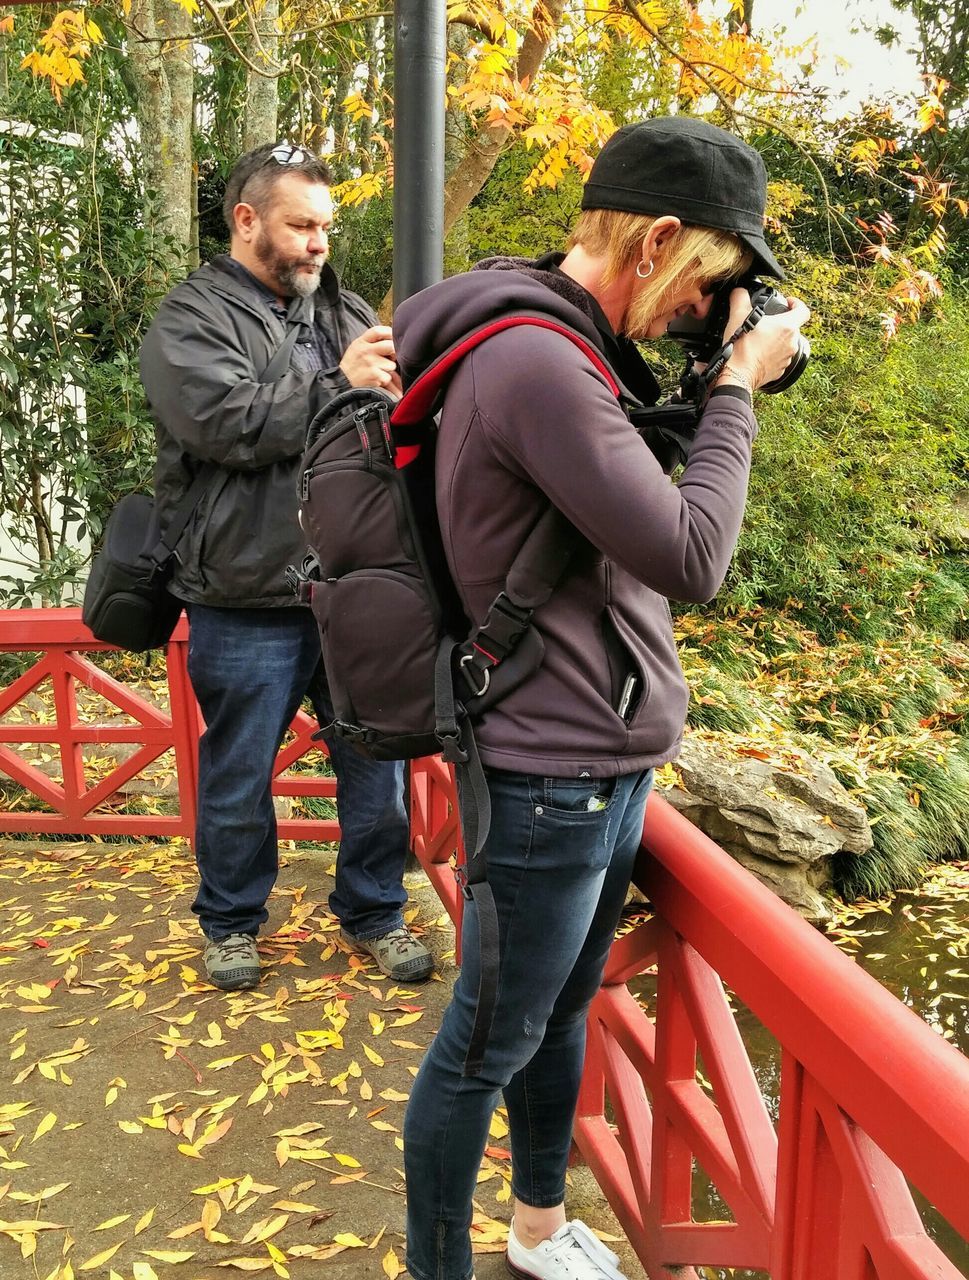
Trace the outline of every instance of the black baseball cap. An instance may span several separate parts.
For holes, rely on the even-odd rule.
[[[581,209],[606,209],[654,215],[672,214],[687,223],[733,232],[754,252],[754,270],[783,280],[785,274],[763,238],[767,185],[766,167],[758,152],[738,137],[704,121],[685,116],[655,118],[621,128],[609,138],[592,167],[583,194]]]

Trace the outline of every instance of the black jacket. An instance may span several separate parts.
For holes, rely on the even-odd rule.
[[[202,464],[215,464],[211,481],[178,547],[179,562],[170,589],[185,602],[234,607],[286,607],[297,603],[283,576],[288,563],[298,563],[307,548],[298,523],[297,479],[307,426],[317,411],[350,385],[340,368],[288,373],[269,383],[260,380],[291,325],[321,324],[342,354],[351,341],[379,320],[359,296],[341,289],[331,267],[325,266],[319,289],[310,298],[293,298],[284,324],[252,287],[221,256],[200,268],[165,297],[141,348],[141,376],[156,425],[157,453],[155,491],[160,520],[165,524]]]

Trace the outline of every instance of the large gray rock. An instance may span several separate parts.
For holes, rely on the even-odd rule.
[[[814,921],[823,921],[829,915],[821,890],[831,885],[833,859],[837,853],[862,854],[873,846],[867,815],[849,796],[832,771],[802,752],[784,748],[784,765],[745,755],[729,755],[721,740],[715,744],[688,735],[675,766],[683,784],[664,792],[666,800],[801,914]]]

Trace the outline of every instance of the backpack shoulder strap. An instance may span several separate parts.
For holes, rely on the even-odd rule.
[[[392,419],[396,425],[413,425],[437,410],[439,400],[458,364],[479,345],[496,334],[523,325],[548,329],[565,337],[583,353],[606,379],[613,393],[619,398],[625,391],[603,356],[590,341],[573,328],[542,313],[520,312],[503,315],[487,322],[462,337],[443,353],[413,382],[395,408]]]

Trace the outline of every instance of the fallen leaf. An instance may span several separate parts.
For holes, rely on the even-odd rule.
[[[119,1250],[124,1242],[120,1241],[114,1245],[102,1252],[96,1255],[79,1265],[78,1270],[83,1271],[92,1270],[103,1265],[106,1262]]]
[[[403,1272],[404,1268],[398,1258],[392,1246],[384,1256],[381,1263],[382,1269],[389,1280],[395,1280]]]

